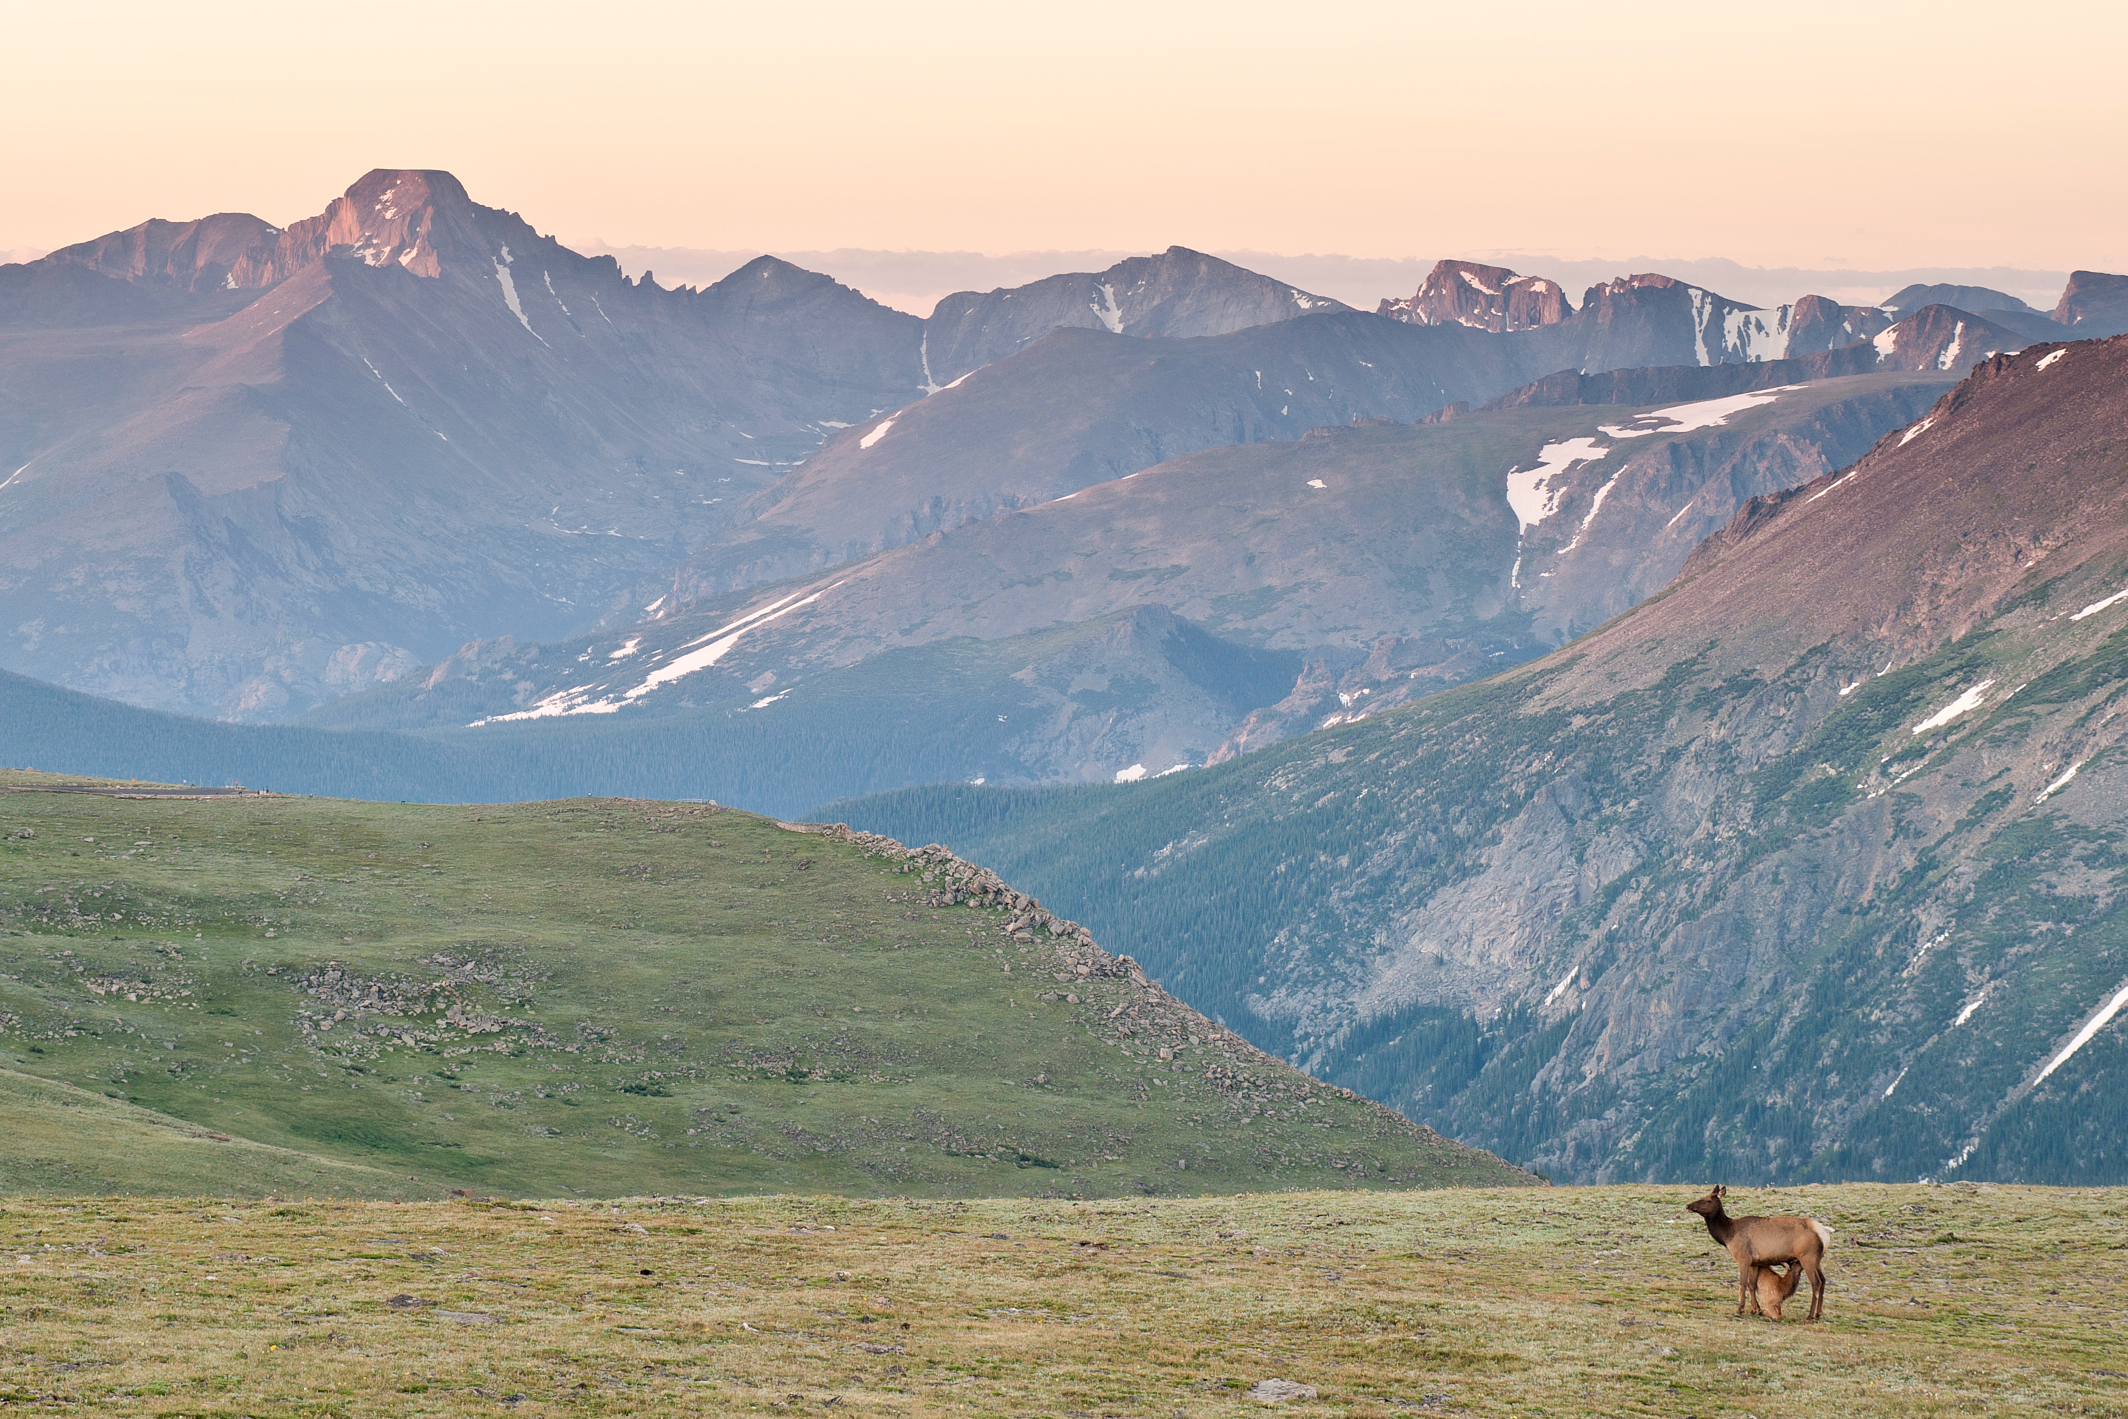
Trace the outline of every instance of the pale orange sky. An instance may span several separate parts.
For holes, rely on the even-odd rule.
[[[472,4],[294,7],[212,12],[125,0],[92,8],[9,6],[9,73],[0,104],[0,248],[51,248],[145,219],[247,209],[279,224],[313,212],[371,166],[447,167],[483,202],[512,208],[568,241],[732,249],[908,248],[976,251],[1167,246],[1405,257],[1512,248],[1580,257],[1648,252],[1730,257],[1752,265],[1891,267],[1936,265],[2128,268],[2128,105],[2115,71],[2128,43],[2122,6],[2060,3],[1465,3],[971,4]]]

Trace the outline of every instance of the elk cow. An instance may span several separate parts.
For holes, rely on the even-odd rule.
[[[1814,1219],[1796,1216],[1752,1216],[1731,1218],[1724,1209],[1725,1187],[1715,1186],[1706,1196],[1687,1204],[1687,1210],[1702,1216],[1714,1241],[1731,1253],[1739,1268],[1738,1316],[1760,1311],[1759,1289],[1762,1271],[1776,1263],[1796,1262],[1810,1281],[1812,1294],[1807,1320],[1819,1320],[1823,1313],[1824,1279],[1821,1262],[1831,1238],[1831,1229]],[[1791,1293],[1794,1286],[1792,1275],[1787,1278]]]

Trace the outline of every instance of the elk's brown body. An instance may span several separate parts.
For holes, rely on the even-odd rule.
[[[1716,1186],[1706,1196],[1687,1204],[1687,1209],[1703,1217],[1712,1238],[1732,1255],[1739,1267],[1738,1316],[1762,1311],[1759,1284],[1766,1269],[1776,1264],[1795,1262],[1811,1282],[1811,1299],[1807,1320],[1819,1320],[1823,1313],[1824,1279],[1821,1261],[1831,1238],[1831,1229],[1814,1219],[1797,1216],[1727,1216],[1724,1205],[1725,1187]],[[1796,1284],[1793,1273],[1783,1277],[1788,1287],[1782,1298],[1793,1292]]]

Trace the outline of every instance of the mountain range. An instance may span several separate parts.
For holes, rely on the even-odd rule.
[[[373,172],[319,216],[280,232],[240,216],[144,227],[0,271],[0,376],[8,392],[0,427],[0,609],[12,668],[150,705],[266,719],[394,674],[500,625],[553,636],[605,614],[636,580],[674,562],[724,518],[726,505],[811,449],[823,428],[904,401],[919,379],[916,323],[817,276],[765,259],[705,291],[665,291],[544,239],[513,214],[475,205],[447,174]]]
[[[1997,291],[1944,288],[1911,311],[1845,306],[1815,297],[1765,312],[1657,274],[1604,282],[1574,306],[1557,286],[1469,262],[1444,262],[1401,308],[1374,315],[1185,248],[1003,290],[950,296],[924,321],[766,256],[701,289],[626,278],[610,257],[582,257],[438,171],[376,170],[314,216],[282,229],[244,213],[139,224],[0,273],[0,666],[145,706],[247,721],[277,720],[442,662],[472,641],[558,642],[889,550],[968,521],[1057,499],[1197,451],[1298,437],[1357,418],[1412,422],[1497,398],[1552,373],[1838,356],[1815,374],[1951,371],[2052,324]],[[2079,271],[2055,316],[2097,331],[2124,317],[2117,279]],[[1943,305],[1950,296],[1990,305],[1985,314]]]

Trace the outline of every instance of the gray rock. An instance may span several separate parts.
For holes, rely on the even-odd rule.
[[[1260,1381],[1248,1392],[1249,1397],[1265,1404],[1276,1404],[1295,1399],[1316,1399],[1319,1391],[1314,1387],[1278,1378],[1268,1378]]]

